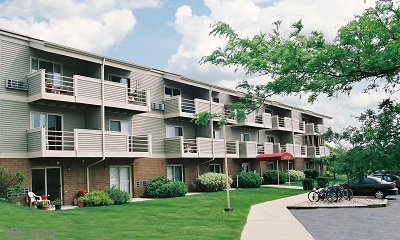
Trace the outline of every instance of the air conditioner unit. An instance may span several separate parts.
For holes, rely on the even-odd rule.
[[[153,102],[152,105],[152,109],[159,110],[164,110],[164,106],[165,107],[163,103],[159,103]]]

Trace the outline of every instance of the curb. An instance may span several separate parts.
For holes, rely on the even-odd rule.
[[[384,199],[383,203],[367,204],[349,205],[329,205],[311,206],[292,205],[287,206],[286,208],[289,209],[308,209],[327,208],[371,208],[386,207],[387,205],[387,199]],[[333,202],[332,204],[334,204]]]

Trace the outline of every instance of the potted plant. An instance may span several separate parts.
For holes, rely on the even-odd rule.
[[[53,202],[52,202],[55,207],[55,210],[61,210],[62,202],[63,201],[59,198],[55,198],[57,199],[53,200]]]
[[[80,196],[78,199],[78,207],[80,207],[80,208],[85,206],[85,197],[84,196]]]
[[[49,210],[50,206],[50,201],[46,200],[43,200],[42,203],[43,204],[42,209],[45,210]]]
[[[43,201],[37,201],[36,204],[36,208],[39,209],[43,209]]]

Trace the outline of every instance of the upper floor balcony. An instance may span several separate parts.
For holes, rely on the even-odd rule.
[[[102,130],[74,129],[74,131],[52,131],[42,127],[27,130],[28,144],[28,154],[29,158],[48,157],[103,157]],[[122,158],[145,157],[151,157],[151,143],[152,145],[151,134],[132,136],[122,132],[105,131],[104,135],[105,147],[105,157],[118,157]]]
[[[258,143],[257,146],[257,154],[265,154],[274,153],[274,148],[273,146],[274,144],[270,142],[266,142],[262,143]]]
[[[286,144],[274,143],[274,151],[275,153],[284,152],[288,152],[292,154],[295,158],[306,158],[307,156],[307,146],[303,145],[287,143]]]
[[[305,133],[305,123],[302,121],[301,121],[287,117],[281,117],[277,115],[273,115],[275,116],[271,116],[272,122],[272,130],[276,130],[291,131],[298,133]]]
[[[181,95],[162,99],[165,105],[164,112],[164,118],[192,118],[194,113],[206,112],[210,112],[210,108],[212,113],[224,113],[224,104],[212,102],[205,100],[196,98],[192,100],[193,99],[186,99],[181,97]]]
[[[310,135],[314,135],[321,134],[325,133],[328,129],[321,124],[310,123],[306,123],[308,124],[305,124],[305,134]]]
[[[239,144],[239,157],[242,158],[255,158],[258,154],[258,143],[254,141],[240,141]]]
[[[197,137],[196,139],[184,139],[183,136],[177,136],[179,137],[166,138],[164,143],[165,151],[165,158],[211,158],[213,157],[218,158],[225,158],[225,148],[223,139],[217,139]],[[237,141],[227,141],[226,145],[227,157],[230,158],[237,158],[239,155],[239,147]]]
[[[316,158],[330,155],[330,151],[328,147],[322,146],[307,146],[307,157],[310,158]]]
[[[234,126],[240,126],[253,128],[264,129],[268,129],[272,128],[272,118],[270,114],[266,113],[261,113],[251,112],[253,113],[248,114],[244,120],[237,121],[237,124]]]
[[[45,73],[44,69],[38,71],[28,75],[27,79],[29,87],[28,94],[28,102],[34,102],[42,100],[53,101],[58,101],[85,104],[96,105],[100,106],[102,103],[102,80],[78,75],[73,75],[73,77],[68,77],[56,74]],[[143,90],[130,90],[127,85],[104,80],[104,105],[105,107],[122,109],[140,112],[145,112],[149,111],[149,91]]]

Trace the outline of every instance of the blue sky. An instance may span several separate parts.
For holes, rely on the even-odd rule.
[[[365,9],[374,5],[374,0],[172,0],[65,0],[61,1],[45,0],[0,0],[0,28],[6,29],[48,41],[126,61],[174,73],[216,85],[235,88],[239,81],[246,79],[255,84],[261,84],[271,80],[268,76],[245,76],[242,71],[235,73],[232,68],[221,68],[208,64],[198,65],[200,58],[211,53],[216,47],[223,46],[225,40],[209,36],[210,24],[220,21],[228,22],[241,36],[250,36],[258,33],[271,31],[273,21],[282,20],[281,30],[285,35],[291,31],[290,24],[302,18],[304,26],[304,34],[317,30],[323,32],[328,40],[332,40],[338,29],[359,14]],[[357,125],[356,120],[350,115],[358,115],[368,108],[375,108],[378,102],[388,96],[383,93],[363,94],[357,89],[349,96],[342,96],[329,100],[323,96],[319,97],[317,102],[311,105],[305,101],[306,97],[273,97],[274,100],[327,115],[332,116],[332,120],[326,121],[326,125],[338,130],[349,125]]]

